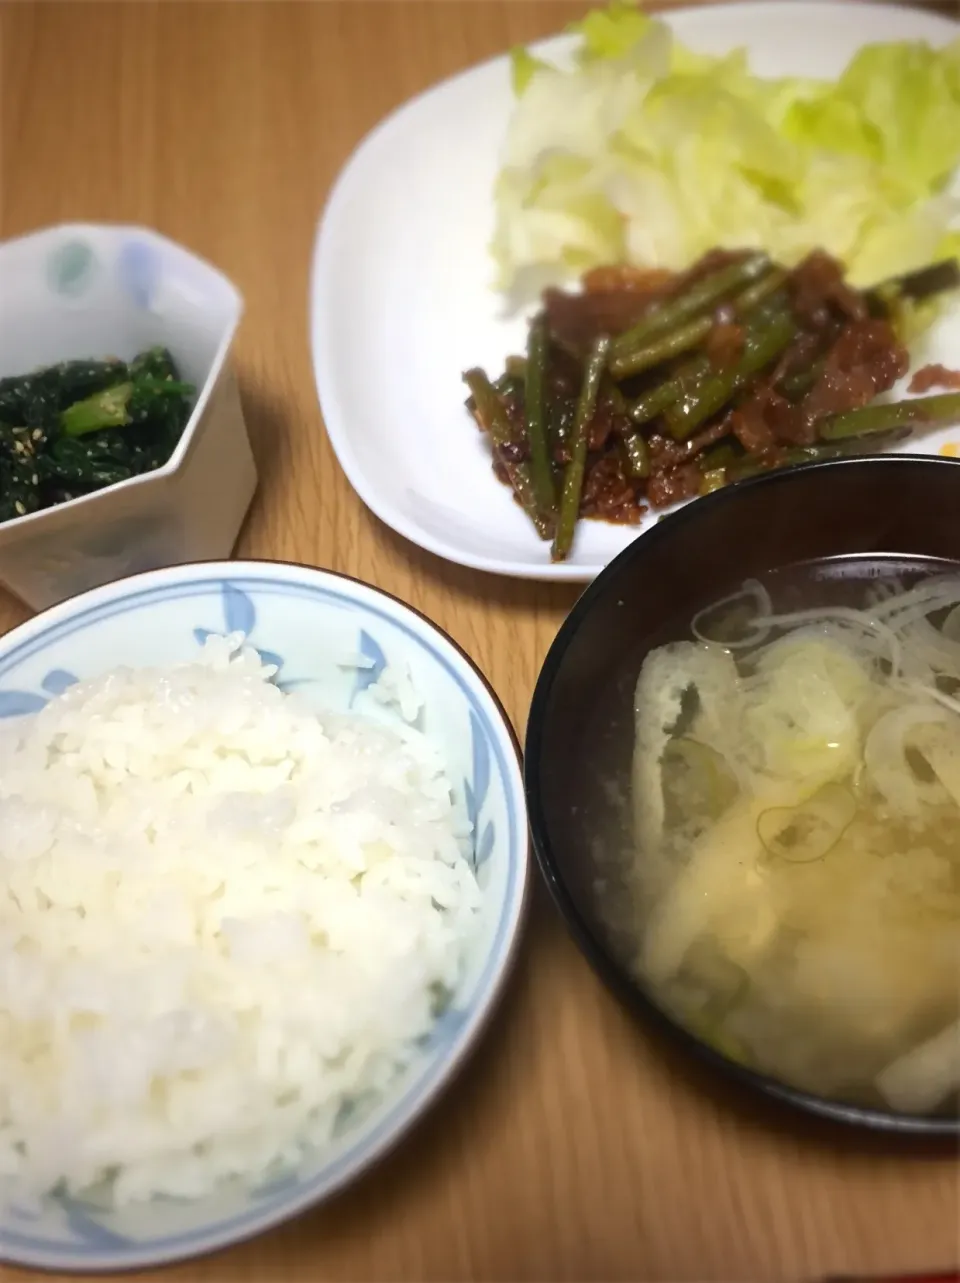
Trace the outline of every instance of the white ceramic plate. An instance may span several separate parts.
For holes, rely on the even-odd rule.
[[[329,438],[351,484],[371,510],[398,533],[445,559],[484,570],[534,579],[590,580],[636,536],[638,528],[581,522],[572,559],[556,566],[506,489],[494,478],[483,440],[463,407],[462,371],[477,364],[497,371],[508,354],[524,350],[525,319],[505,317],[503,299],[492,289],[493,265],[487,251],[495,219],[491,194],[513,101],[507,57],[501,57],[448,80],[404,106],[378,126],[361,144],[337,181],[318,232],[311,284],[311,342],[316,381]],[[679,38],[696,50],[717,54],[744,45],[758,74],[835,77],[862,44],[913,38],[940,45],[957,36],[960,25],[918,9],[875,5],[765,0],[664,14]],[[932,339],[929,358],[955,364],[960,342],[959,316],[943,323]],[[562,56],[571,41],[563,36],[540,46],[548,58]],[[949,432],[925,439],[923,453],[935,452],[951,437]]]

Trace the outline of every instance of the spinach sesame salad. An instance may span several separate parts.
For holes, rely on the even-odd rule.
[[[188,423],[194,403],[195,388],[181,379],[172,355],[159,345],[144,351],[128,362],[117,359],[67,361],[26,374],[0,379],[0,522],[12,520],[90,494],[162,466],[170,459]]]

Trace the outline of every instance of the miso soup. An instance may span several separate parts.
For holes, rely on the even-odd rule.
[[[915,1115],[956,1114],[960,1097],[960,573],[943,573],[943,565],[859,558],[796,566],[755,582],[683,622],[612,683],[591,724],[589,760],[596,763],[590,803],[581,818],[594,845],[596,906],[623,958],[659,1006],[735,1061],[817,1095]]]

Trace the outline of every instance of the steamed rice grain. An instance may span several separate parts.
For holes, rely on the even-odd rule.
[[[209,639],[199,662],[157,671],[122,670],[72,688],[39,713],[0,728],[0,1174],[19,1194],[99,1189],[115,1206],[159,1194],[199,1197],[234,1175],[253,1181],[329,1140],[338,1113],[357,1097],[382,1092],[408,1062],[435,1017],[438,1001],[457,985],[479,905],[479,890],[462,850],[466,831],[436,749],[413,728],[359,715],[319,714],[270,683],[273,671],[233,637]]]

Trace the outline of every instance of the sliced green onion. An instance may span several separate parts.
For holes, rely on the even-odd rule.
[[[758,815],[757,834],[764,848],[772,857],[794,864],[808,864],[824,859],[837,844],[856,815],[856,801],[848,789],[836,784],[827,784],[801,806],[771,808]]]

